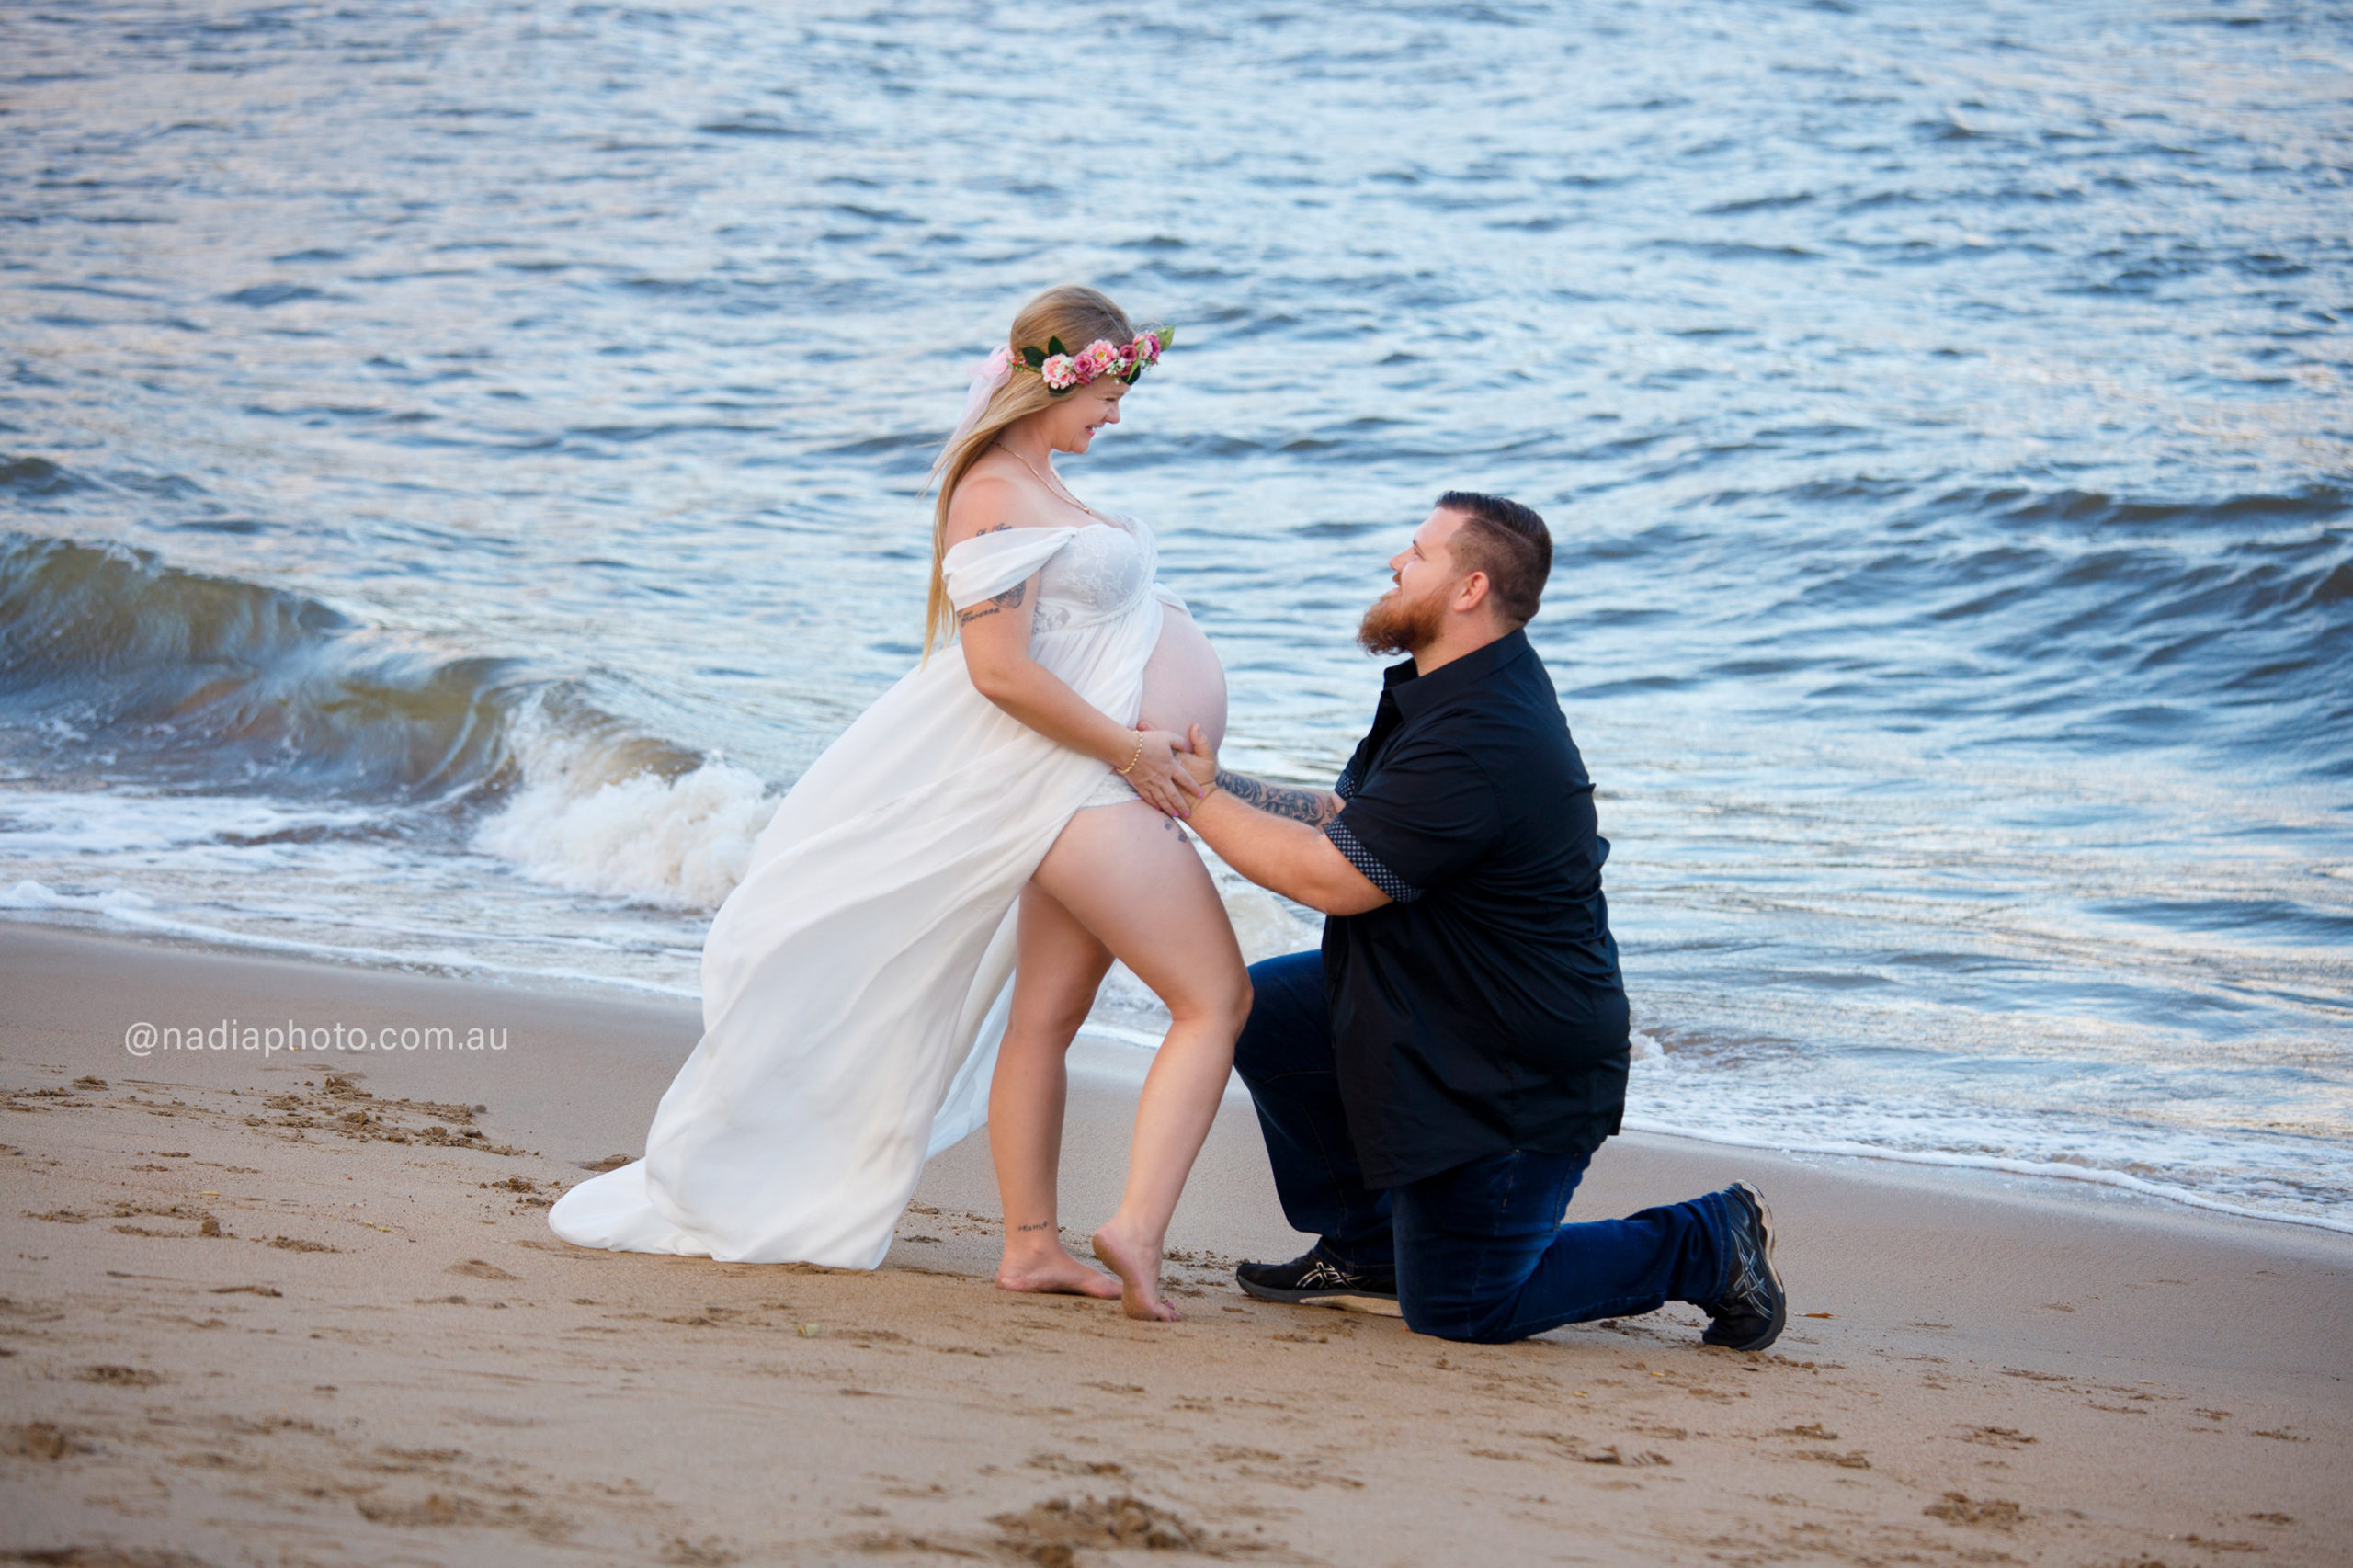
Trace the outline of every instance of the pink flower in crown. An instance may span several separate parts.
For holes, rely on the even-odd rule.
[[[1047,357],[1039,368],[1047,387],[1055,392],[1065,391],[1078,384],[1081,379],[1077,364],[1070,355],[1064,354]]]
[[[1129,354],[1134,362],[1142,366],[1149,366],[1156,362],[1161,351],[1161,347],[1157,336],[1150,332],[1141,333],[1130,346]]]
[[[1081,381],[1089,381],[1118,368],[1120,363],[1120,350],[1107,340],[1098,338],[1082,349],[1075,358]]]

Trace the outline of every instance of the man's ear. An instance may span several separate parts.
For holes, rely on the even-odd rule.
[[[1487,600],[1491,580],[1483,571],[1473,571],[1463,577],[1455,593],[1450,608],[1467,613],[1475,610]]]

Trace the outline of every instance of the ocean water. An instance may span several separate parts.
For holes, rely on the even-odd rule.
[[[1444,487],[1508,492],[1548,515],[1559,560],[1535,636],[1599,788],[1612,903],[1641,1032],[1629,1122],[1738,1142],[2044,1170],[2290,1221],[2353,1225],[2353,7],[2256,1],[1289,5],[162,4],[0,8],[0,903],[10,918],[167,931],[389,963],[694,994],[700,936],[782,789],[916,655],[928,542],[924,476],[975,359],[1037,287],[1086,279],[1180,335],[1070,482],[1143,517],[1229,666],[1236,767],[1327,782],[1369,717],[1378,675],[1347,635],[1395,546]],[[1303,913],[1227,879],[1253,956],[1312,942]],[[1148,1042],[1150,998],[1119,981],[1097,1026]]]

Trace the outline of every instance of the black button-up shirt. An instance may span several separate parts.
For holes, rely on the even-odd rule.
[[[1591,785],[1544,666],[1519,631],[1421,676],[1410,660],[1388,669],[1373,724],[1336,785],[1346,807],[1324,830],[1349,860],[1394,902],[1362,915],[1327,917],[1322,945],[1341,1096],[1367,1183],[1396,1187],[1483,1156],[1515,1149],[1588,1153],[1619,1130],[1628,1070],[1628,1009],[1599,875],[1609,846],[1598,835]]]

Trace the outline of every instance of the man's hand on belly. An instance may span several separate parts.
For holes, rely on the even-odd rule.
[[[1392,901],[1354,866],[1321,829],[1343,809],[1339,797],[1331,791],[1274,785],[1219,768],[1207,735],[1196,725],[1190,733],[1191,752],[1179,757],[1197,787],[1207,791],[1188,818],[1188,824],[1236,871],[1262,886],[1328,915],[1360,915]]]

